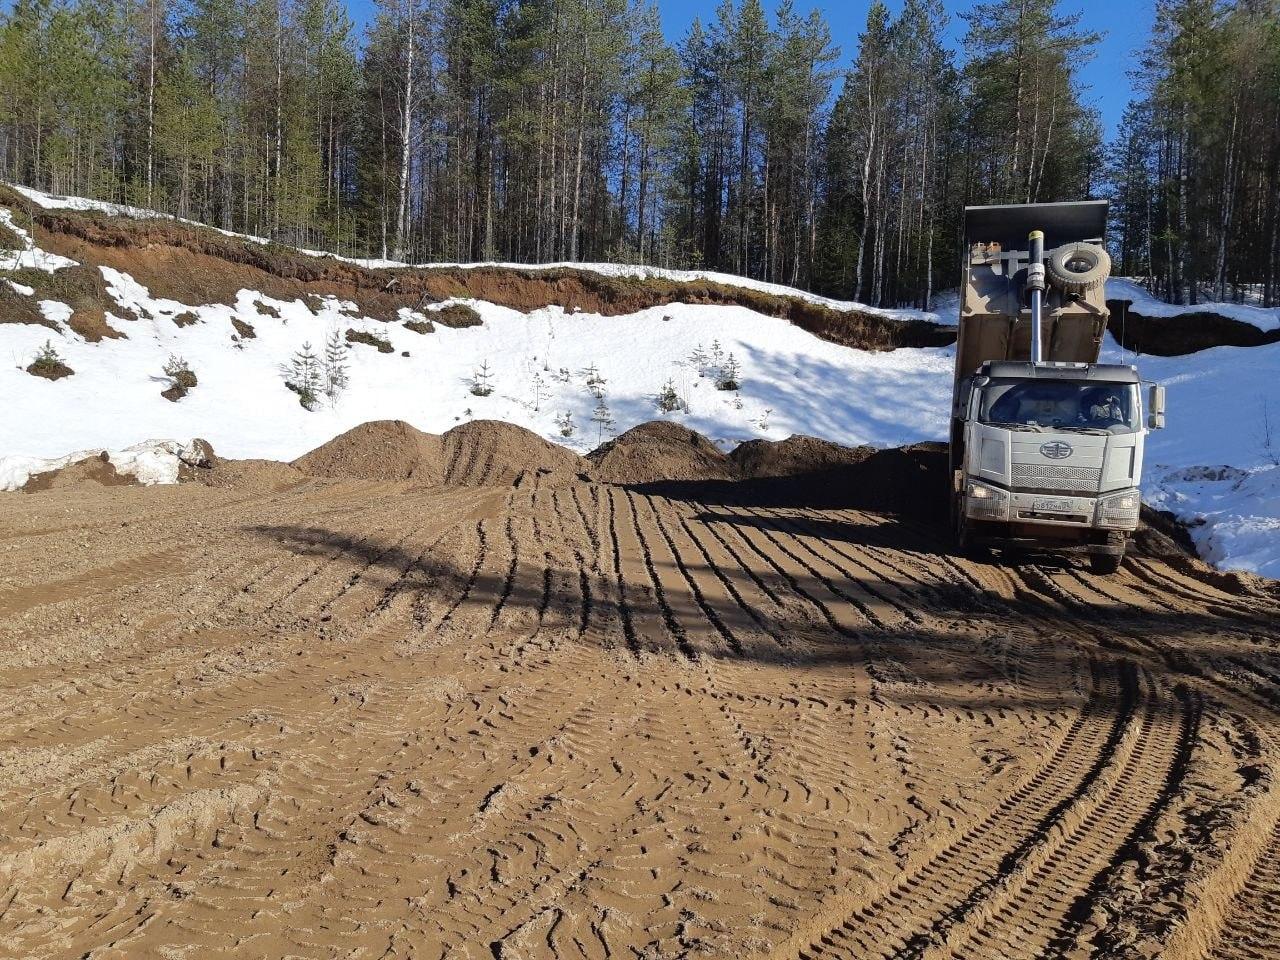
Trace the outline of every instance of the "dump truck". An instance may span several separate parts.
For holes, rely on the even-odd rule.
[[[1109,316],[1104,293],[1111,262],[1104,247],[1107,201],[1078,202],[966,207],[964,218],[964,258],[949,448],[952,485],[952,522],[958,549],[966,553],[984,550],[1084,553],[1095,573],[1116,572],[1139,519],[1144,441],[1148,431],[1164,425],[1164,387],[1143,384],[1135,366],[1098,363]]]

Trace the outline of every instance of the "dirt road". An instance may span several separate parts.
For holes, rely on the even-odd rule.
[[[675,500],[587,483],[491,488],[309,480],[292,488],[73,489],[0,499],[0,954],[27,957],[674,957],[811,957],[1280,956],[1280,807],[1272,785],[1280,714],[1279,601],[1194,566],[1133,558],[1118,577],[1098,580],[1076,564],[1004,566],[951,558],[931,528],[882,514]]]

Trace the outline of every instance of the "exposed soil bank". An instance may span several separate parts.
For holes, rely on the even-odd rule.
[[[397,311],[456,297],[480,299],[525,312],[552,305],[612,317],[674,302],[740,306],[787,320],[833,343],[869,350],[946,345],[954,340],[954,329],[921,321],[905,322],[865,311],[840,311],[796,297],[781,296],[708,281],[675,282],[667,280],[610,277],[574,268],[547,269],[426,267],[370,269],[329,257],[303,254],[291,248],[228,237],[213,230],[160,219],[139,220],[90,212],[36,209],[33,218],[42,247],[87,264],[109,266],[131,275],[156,295],[189,304],[232,303],[240,289],[256,289],[271,297],[288,300],[328,295],[356,302],[364,314],[386,321],[397,321]],[[471,326],[476,319],[463,310],[432,311],[432,320],[446,325]],[[45,284],[39,276],[24,281]],[[104,296],[97,306],[110,307]]]
[[[1214,313],[1200,311],[1167,317],[1148,317],[1128,307],[1129,301],[1109,300],[1110,315],[1108,329],[1119,343],[1127,349],[1156,356],[1180,356],[1219,346],[1253,347],[1280,342],[1280,330],[1264,331],[1251,324]]]

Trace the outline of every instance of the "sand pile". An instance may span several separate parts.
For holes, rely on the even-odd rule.
[[[459,425],[440,436],[420,431],[403,421],[378,421],[361,424],[292,462],[303,474],[326,478],[407,481],[428,485],[443,483],[468,486],[517,484],[524,477],[535,474],[567,480],[576,478],[584,466],[580,458],[570,450],[547,441],[528,430],[510,423],[482,420]]]
[[[652,484],[673,481],[687,482],[729,480],[738,478],[738,469],[732,461],[704,436],[681,425],[665,421],[652,421],[635,427],[586,455],[592,466],[591,478],[599,482],[628,485]]]
[[[864,446],[850,447],[809,436],[796,435],[780,441],[754,440],[743,442],[728,455],[744,478],[794,477],[858,463],[874,454],[874,448]]]
[[[443,482],[443,445],[440,437],[422,432],[402,421],[372,421],[355,427],[294,461],[292,465],[307,475],[340,479],[363,479],[393,481],[412,480],[427,484]]]
[[[536,474],[555,479],[572,480],[586,467],[577,454],[561,446],[551,443],[523,427],[501,421],[477,420],[450,429],[441,438],[444,466],[441,471],[445,483],[470,486],[516,484],[524,477]]]

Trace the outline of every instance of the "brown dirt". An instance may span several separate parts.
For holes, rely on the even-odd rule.
[[[89,342],[99,342],[104,339],[120,339],[127,338],[127,334],[111,325],[103,309],[91,306],[86,306],[75,310],[67,323],[70,328]],[[118,306],[114,312],[120,313]]]
[[[424,483],[440,483],[443,479],[443,445],[439,436],[424,433],[401,421],[376,421],[359,425],[294,461],[291,465],[306,475],[339,479],[412,480]]]
[[[41,325],[57,331],[60,325],[44,316],[38,305],[39,298],[18,293],[8,283],[0,281],[0,323],[19,323]],[[15,278],[20,284],[22,279]]]
[[[424,335],[429,334],[434,332],[434,325],[428,321],[418,321],[410,320],[403,323],[404,327],[413,332]]]
[[[232,318],[231,322],[238,335],[243,339],[256,339],[256,333],[252,325],[237,318]]]
[[[742,477],[749,478],[792,477],[859,463],[875,451],[870,447],[849,447],[816,438],[800,435],[795,435],[781,441],[752,440],[742,443],[731,452],[730,458],[737,466]]]
[[[652,421],[632,428],[588,455],[592,478],[600,482],[615,484],[638,485],[670,482],[697,482],[735,479],[738,475],[737,465],[707,438],[681,425],[665,421]]]
[[[1180,356],[1219,346],[1259,346],[1280,342],[1280,330],[1264,331],[1250,324],[1209,312],[1198,311],[1171,317],[1147,317],[1128,307],[1129,301],[1107,301],[1111,313],[1108,328],[1117,341],[1127,349],[1156,356]]]
[[[345,341],[350,344],[362,344],[372,346],[382,353],[393,353],[394,349],[390,342],[382,338],[372,334],[352,329],[348,329],[345,334]]]
[[[276,461],[255,459],[237,460],[218,458],[210,469],[200,470],[192,479],[209,486],[244,490],[257,495],[267,492],[275,492],[292,489],[307,484],[307,475],[292,465]]]
[[[545,440],[526,429],[503,422],[481,420],[460,425],[439,436],[422,432],[402,421],[380,421],[361,424],[295,461],[292,465],[306,475],[341,479],[399,480],[425,484],[442,483],[470,486],[518,485],[528,478],[565,481],[575,479],[586,465],[575,453]]]
[[[1220,581],[1195,561],[1132,557],[1115,577],[1097,578],[1076,562],[999,565],[949,555],[941,526],[918,515],[722,499],[711,503],[527,474],[519,486],[423,486],[413,481],[312,479],[285,465],[218,462],[205,484],[149,489],[82,486],[0,498],[0,765],[0,941],[7,956],[70,956],[849,957],[1272,957],[1280,955],[1280,810],[1272,771],[1280,758],[1280,598]],[[475,423],[451,433],[458,451],[537,454],[520,435]],[[923,482],[928,449],[826,467]],[[373,425],[410,452],[431,446],[396,425]]]
[[[483,322],[480,314],[473,308],[464,304],[450,304],[436,311],[432,311],[431,316],[434,321],[451,328],[464,328],[480,326]]]
[[[102,486],[113,486],[136,485],[136,479],[130,475],[120,475],[109,460],[107,452],[78,461],[62,468],[33,475],[22,488],[23,492],[32,493],[48,490],[64,490],[91,484]]]
[[[452,428],[443,435],[443,472],[446,483],[464,485],[492,485],[519,484],[536,477],[544,483],[572,480],[586,467],[584,461],[570,450],[549,442],[530,431],[518,426],[500,421],[476,420]]]
[[[26,366],[26,372],[34,376],[54,381],[74,375],[75,371],[63,362],[36,361]]]

